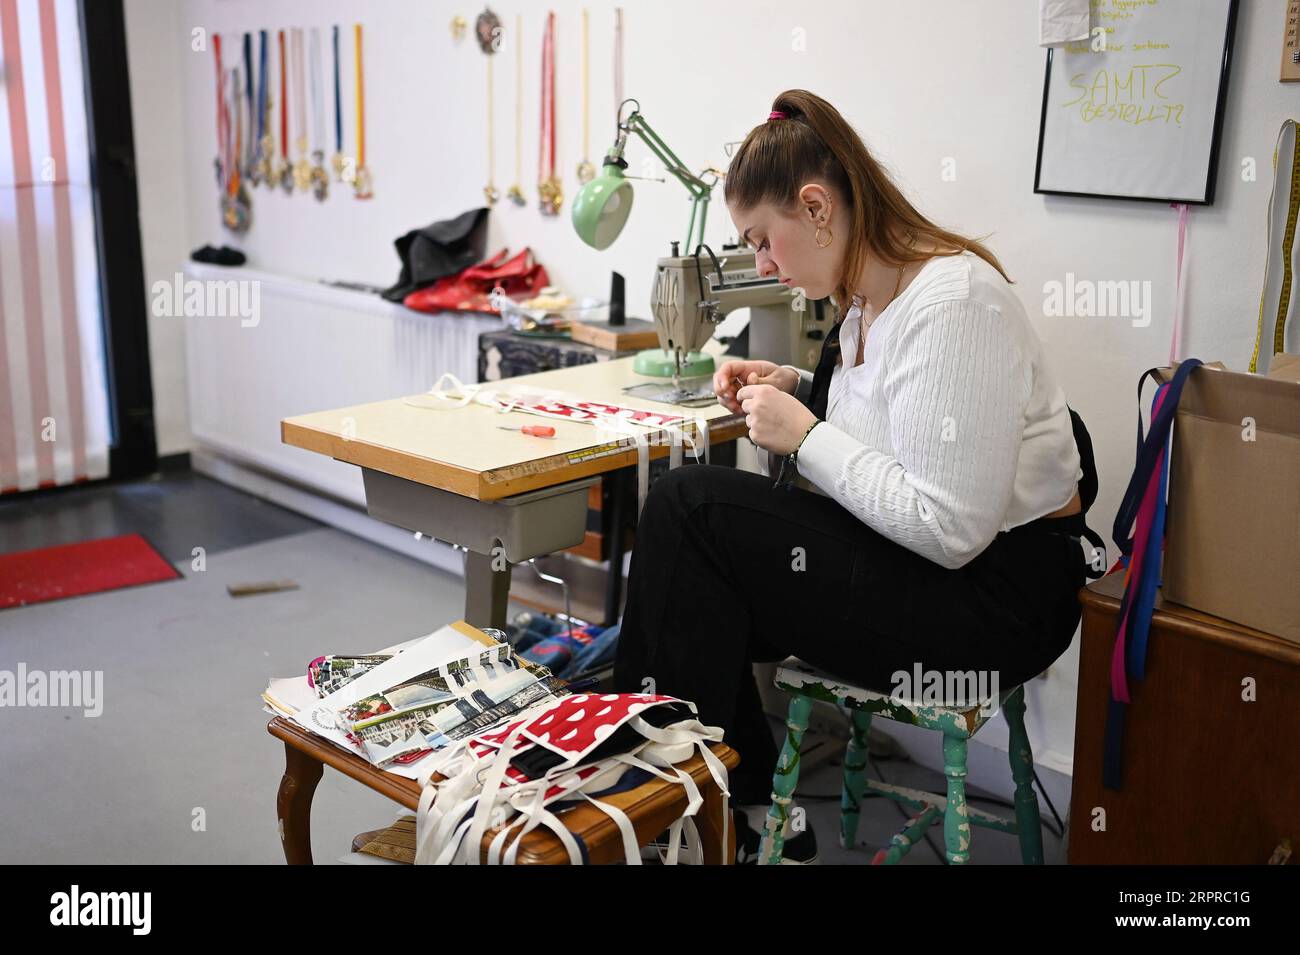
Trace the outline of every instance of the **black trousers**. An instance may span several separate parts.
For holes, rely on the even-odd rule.
[[[664,693],[695,702],[703,724],[721,726],[742,761],[730,783],[737,804],[767,803],[778,752],[761,706],[751,664],[794,656],[844,679],[883,692],[892,692],[894,671],[994,671],[1003,692],[1043,671],[1068,648],[1081,615],[1076,593],[1084,582],[1086,563],[1078,540],[1043,528],[1042,522],[999,535],[985,551],[960,569],[946,569],[876,533],[831,498],[793,487],[773,489],[769,478],[732,468],[691,464],[670,471],[652,485],[639,522],[614,673],[616,691]]]

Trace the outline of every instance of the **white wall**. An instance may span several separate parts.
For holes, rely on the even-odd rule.
[[[156,279],[171,275],[189,254],[191,237],[202,230],[191,230],[186,199],[190,186],[191,170],[185,161],[184,122],[187,93],[181,73],[184,50],[178,40],[183,9],[179,4],[154,0],[125,0],[125,9],[139,202],[139,213],[147,291]],[[183,452],[191,446],[187,409],[186,369],[183,319],[161,318],[149,315],[149,341],[158,451],[161,456]]]
[[[913,0],[909,2],[661,0],[626,4],[626,94],[638,97],[647,118],[690,167],[725,166],[723,146],[765,119],[772,96],[785,87],[804,86],[835,102],[896,174],[918,206],[941,224],[989,239],[1009,271],[1073,403],[1092,430],[1103,484],[1090,524],[1106,538],[1132,464],[1136,377],[1167,358],[1172,308],[1176,213],[1162,204],[1045,197],[1032,194],[1044,58],[1036,38],[1036,1]],[[184,0],[128,0],[148,279],[166,278],[189,248],[207,242],[242,245],[258,268],[302,276],[357,279],[387,285],[398,273],[391,242],[399,233],[478,205],[484,180],[484,60],[469,37],[455,46],[446,27],[454,12],[473,18],[479,5],[411,0],[362,3],[339,0]],[[253,230],[240,242],[219,230],[213,170],[212,54],[189,53],[190,29],[236,30],[357,21],[366,24],[368,142],[377,195],[367,204],[338,195],[322,206],[307,197],[257,191]],[[1185,353],[1244,369],[1251,350],[1263,268],[1270,156],[1281,119],[1300,113],[1298,89],[1277,82],[1283,0],[1241,2],[1215,206],[1191,211]],[[579,294],[604,292],[611,267],[625,272],[632,309],[645,314],[653,260],[685,229],[685,191],[671,183],[637,183],[637,206],[624,236],[604,255],[579,244],[567,221],[501,203],[493,213],[490,246],[533,246],[556,280]],[[1124,320],[1043,317],[1043,285],[1068,273],[1092,280],[1151,280],[1156,318],[1143,330]],[[557,0],[559,164],[571,196],[580,148],[579,2]],[[1037,750],[1067,764],[1073,747],[1075,650],[1045,683],[1036,683],[1028,705],[1048,718],[1031,728]],[[524,183],[535,193],[540,35],[545,6],[516,0],[493,5],[508,28],[525,12]],[[612,137],[611,3],[592,1],[592,159],[597,162]],[[154,325],[155,387],[167,448],[176,445],[173,414],[185,405],[174,327]],[[506,45],[496,68],[497,184],[503,188],[513,179],[513,49]],[[731,233],[719,192],[707,239],[716,244]],[[140,123],[147,103],[157,152],[146,153]],[[1245,183],[1238,172],[1245,156],[1257,160],[1260,180]],[[946,157],[956,160],[956,181],[940,178]],[[629,150],[634,169],[648,152],[639,143]],[[793,50],[794,30],[805,30],[806,48]]]

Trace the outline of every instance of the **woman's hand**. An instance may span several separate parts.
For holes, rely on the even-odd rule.
[[[719,401],[735,415],[742,412],[736,390],[746,385],[759,384],[770,385],[789,395],[793,395],[799,383],[800,377],[794,369],[763,360],[731,360],[723,363],[715,373],[713,381],[713,390]]]
[[[756,383],[740,388],[736,396],[746,417],[750,440],[759,447],[780,455],[789,454],[799,445],[808,429],[817,419],[810,409],[791,394],[786,393],[771,384]]]

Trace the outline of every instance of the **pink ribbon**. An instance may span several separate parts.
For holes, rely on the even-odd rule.
[[[1165,462],[1166,449],[1162,447],[1145,491],[1135,523],[1134,543],[1126,580],[1126,591],[1132,587],[1133,595],[1132,600],[1136,600],[1144,566],[1147,548],[1153,528],[1155,509]],[[1113,698],[1124,703],[1130,703],[1126,666],[1127,623],[1131,614],[1122,620],[1118,629],[1111,662],[1111,685]],[[1153,405],[1152,420],[1160,409],[1165,397],[1165,391],[1160,391]]]
[[[1179,210],[1177,251],[1175,287],[1174,318],[1170,345],[1169,362],[1171,366],[1177,359],[1181,336],[1183,317],[1182,309],[1181,278],[1183,271],[1184,250],[1186,237],[1189,206],[1185,203],[1172,203],[1170,207]]]

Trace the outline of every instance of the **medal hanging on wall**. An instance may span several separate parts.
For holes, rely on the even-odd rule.
[[[585,7],[582,11],[582,42],[581,65],[583,144],[583,157],[576,169],[576,174],[580,183],[585,184],[593,179],[596,171],[594,165],[590,162],[589,131],[589,12]]]
[[[248,134],[241,160],[241,168],[245,182],[255,187],[259,183],[257,165],[258,138],[255,134],[256,122],[256,104],[254,98],[254,72],[252,66],[252,34],[246,32],[243,37],[243,58],[248,120]]]
[[[363,38],[362,25],[358,22],[354,27],[354,54],[356,97],[356,126],[357,160],[353,185],[355,198],[364,200],[372,198],[372,178],[366,162],[363,50]]]
[[[231,135],[231,120],[227,119],[227,139],[228,147],[225,165],[230,173],[222,208],[223,223],[231,232],[242,233],[248,229],[250,222],[250,204],[245,184],[240,171],[240,159],[243,143],[243,112],[240,85],[240,70],[236,68],[230,72],[230,93],[229,102],[233,104],[234,111],[233,122],[234,131]]]
[[[613,57],[615,124],[619,124],[622,118],[621,109],[624,101],[623,66],[623,9],[619,7],[614,10],[615,16],[614,43]]]
[[[336,23],[332,28],[334,111],[335,150],[331,161],[335,182],[352,181],[352,166],[348,163],[343,150],[343,133],[341,91],[341,76],[339,27]]]
[[[514,40],[516,81],[515,102],[515,171],[513,184],[508,189],[507,196],[515,205],[522,207],[527,203],[521,186],[522,174],[522,135],[523,121],[522,117],[523,89],[522,72],[523,68],[522,55],[523,47],[522,16],[517,14]]]
[[[237,231],[245,232],[251,224],[251,198],[248,188],[248,181],[242,170],[252,161],[251,138],[252,140],[251,85],[246,83],[245,88],[248,95],[247,102],[250,109],[246,111],[244,107],[245,100],[238,100],[237,117],[238,140],[237,155],[243,157],[247,156],[247,160],[236,166],[239,176],[235,191],[235,196],[239,226]],[[240,85],[238,73],[235,82],[236,90]]]
[[[268,74],[268,36],[266,30],[260,30],[259,35],[259,70],[257,112],[257,160],[254,165],[255,175],[251,178],[254,185],[265,184],[272,187],[272,164],[274,152],[274,140],[270,133]]]
[[[293,164],[293,185],[299,191],[306,191],[311,188],[311,164],[308,158],[308,139],[307,126],[309,113],[304,80],[306,66],[304,53],[303,32],[302,28],[293,28],[291,35],[294,76],[293,92],[295,129],[294,151],[296,158]]]
[[[490,8],[485,8],[475,21],[476,37],[480,47],[486,58],[486,125],[488,181],[483,190],[486,202],[489,207],[494,206],[501,195],[495,184],[494,112],[493,60],[498,48],[501,26],[499,18]]]
[[[291,194],[294,186],[292,169],[288,156],[288,116],[289,112],[288,89],[288,75],[289,65],[286,44],[285,30],[278,30],[280,73],[280,162],[276,174],[276,181],[286,194]]]
[[[310,80],[312,127],[312,144],[310,182],[313,193],[318,202],[327,199],[330,179],[324,164],[325,157],[324,148],[325,127],[324,98],[322,89],[320,28],[312,27],[310,39]]]
[[[555,33],[555,12],[548,12],[542,52],[542,80],[541,131],[539,147],[539,208],[543,215],[558,215],[563,199],[561,182],[556,172],[554,37]]]
[[[227,124],[228,120],[225,99],[225,90],[226,78],[223,66],[220,35],[214,33],[213,38],[214,59],[216,75],[216,142],[217,152],[214,160],[214,164],[219,192],[219,202],[225,202],[227,171],[225,164],[227,148]]]

